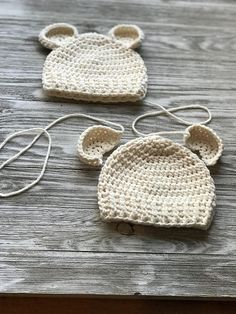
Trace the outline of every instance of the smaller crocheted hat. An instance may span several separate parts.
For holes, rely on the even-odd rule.
[[[139,54],[132,49],[139,47],[144,37],[143,33],[139,27],[135,25],[118,25],[111,29],[107,36],[95,33],[88,33],[79,35],[75,27],[69,24],[61,23],[46,26],[41,32],[39,36],[39,40],[43,46],[53,50],[47,57],[44,65],[42,79],[44,91],[49,95],[80,100],[103,102],[118,102],[137,101],[145,97],[147,89],[147,72],[143,61]]]

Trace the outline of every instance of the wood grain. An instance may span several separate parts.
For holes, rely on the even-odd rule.
[[[5,266],[0,273],[3,280],[2,292],[20,293],[32,293],[45,294],[49,293],[54,294],[82,294],[117,295],[127,296],[137,295],[153,296],[152,290],[156,290],[156,296],[175,296],[178,290],[178,297],[207,297],[211,296],[218,297],[225,297],[234,293],[235,277],[235,257],[220,257],[216,256],[184,254],[184,259],[182,254],[142,254],[112,253],[82,252],[68,252],[34,251],[30,252],[22,249],[21,252],[0,252],[0,262]],[[221,273],[224,268],[224,274]]]
[[[122,143],[135,137],[130,128],[131,122],[138,115],[156,108],[145,103],[104,105],[69,101],[47,97],[41,90],[41,76],[43,64],[48,51],[40,46],[37,39],[38,33],[44,26],[53,22],[67,22],[75,24],[81,33],[91,31],[106,33],[115,23],[137,23],[144,30],[146,37],[140,52],[148,68],[149,84],[147,100],[157,101],[168,108],[177,105],[199,104],[208,106],[213,114],[212,126],[224,140],[225,150],[219,164],[211,169],[217,191],[217,206],[213,223],[209,231],[182,229],[167,229],[125,225],[107,224],[100,221],[97,203],[96,189],[100,168],[90,168],[79,161],[76,155],[76,144],[80,133],[93,123],[82,119],[72,119],[55,127],[52,131],[53,147],[48,167],[44,178],[38,185],[26,193],[12,198],[0,200],[0,294],[54,294],[131,296],[138,293],[144,296],[167,297],[236,298],[236,170],[235,156],[236,144],[235,135],[236,121],[236,53],[235,23],[236,3],[229,0],[185,1],[133,0],[128,2],[123,0],[101,1],[68,1],[0,0],[0,142],[13,131],[38,126],[43,127],[59,116],[76,112],[87,113],[123,124],[126,130]],[[40,170],[46,150],[46,141],[43,137],[32,149],[0,174],[0,188],[5,191],[19,187],[33,179]],[[161,130],[173,130],[182,128],[165,117],[145,119],[139,126],[146,133]],[[30,138],[25,136],[12,141],[0,154],[0,162],[19,150]],[[179,114],[195,121],[204,118],[204,114],[199,111]]]

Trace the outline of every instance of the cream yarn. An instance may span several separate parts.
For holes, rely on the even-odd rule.
[[[202,159],[208,167],[209,166],[214,166],[221,155],[223,151],[223,145],[222,141],[213,130],[203,125],[192,125],[186,129],[186,131],[184,135],[184,141],[186,146],[193,151],[195,151],[199,153]]]
[[[157,135],[150,135],[150,136],[133,140],[120,147],[109,156],[100,174],[98,188],[98,201],[101,218],[105,221],[123,221],[132,223],[165,227],[192,227],[204,229],[208,228],[212,219],[215,202],[215,190],[213,181],[208,170],[202,161],[194,154],[184,147]]]
[[[77,38],[79,34],[78,33],[77,29],[72,25],[65,23],[54,23],[56,24],[49,25],[42,30],[39,35],[39,40],[41,44],[45,47],[49,49],[53,49],[57,48],[61,46],[66,46]]]
[[[121,24],[123,25],[118,25],[113,27],[108,33],[112,38],[113,39],[124,44],[127,48],[131,48],[134,49],[140,46],[142,41],[144,38],[144,34],[140,28],[135,25],[127,24]]]
[[[206,107],[198,105],[177,107],[169,110],[160,105],[156,104],[161,110],[141,115],[134,120],[132,127],[135,133],[144,137],[130,141],[120,147],[109,156],[100,174],[98,186],[98,201],[101,219],[105,221],[123,221],[138,224],[166,227],[191,227],[205,229],[209,227],[213,217],[215,202],[215,186],[206,165],[214,165],[222,153],[223,149],[222,141],[213,130],[203,125],[211,121],[211,113]],[[185,131],[160,132],[146,136],[135,128],[138,121],[148,116],[158,116],[162,114],[166,114],[183,124],[190,125]],[[176,116],[173,112],[187,109],[202,109],[208,113],[208,118],[201,124],[193,124]],[[185,147],[159,135],[172,134],[184,134],[184,142],[189,148],[199,152],[203,161],[195,154]]]
[[[94,166],[101,166],[103,161],[103,155],[107,152],[111,151],[114,147],[118,145],[121,139],[124,129],[122,129],[119,131],[113,129],[109,127],[100,125],[101,126],[94,126],[90,127],[83,132],[79,138],[77,149],[80,160],[89,165]]]
[[[147,72],[143,61],[139,54],[132,49],[139,46],[144,36],[140,28],[135,25],[118,25],[110,31],[108,36],[95,33],[90,33],[78,35],[76,28],[70,24],[60,23],[47,26],[39,35],[39,41],[46,47],[54,50],[47,56],[43,69],[42,81],[44,91],[53,96],[96,102],[120,102],[137,101],[145,97],[147,89]]]
[[[20,194],[28,190],[34,186],[40,181],[44,174],[46,170],[47,165],[51,150],[52,143],[51,136],[48,131],[55,125],[68,119],[75,118],[83,118],[95,121],[105,125],[110,125],[119,129],[119,131],[101,126],[94,126],[88,129],[80,136],[77,150],[79,156],[81,160],[91,165],[100,165],[102,161],[102,155],[109,150],[107,149],[112,149],[116,146],[118,142],[118,138],[122,136],[124,129],[122,125],[113,122],[98,118],[88,115],[80,113],[73,113],[61,117],[55,120],[48,125],[44,128],[31,128],[16,132],[8,136],[0,145],[0,150],[12,139],[19,136],[23,134],[33,133],[37,132],[38,133],[35,137],[27,146],[23,148],[17,153],[8,159],[0,165],[0,170],[4,169],[8,165],[12,162],[17,159],[34,145],[42,135],[46,136],[48,140],[48,146],[46,154],[42,168],[40,173],[37,178],[28,184],[24,187],[15,191],[10,192],[6,193],[0,193],[0,197],[4,198]],[[111,130],[113,133],[108,139],[108,134],[111,134]],[[93,156],[89,156],[88,152],[93,154]],[[116,136],[113,134],[116,133]]]

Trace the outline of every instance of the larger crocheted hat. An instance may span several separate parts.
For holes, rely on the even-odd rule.
[[[198,158],[198,156],[185,147],[165,138],[155,135],[151,135],[146,137],[133,140],[120,147],[110,155],[102,169],[99,179],[98,190],[98,201],[101,218],[105,221],[122,221],[140,224],[167,227],[193,227],[203,229],[207,229],[211,222],[213,215],[213,209],[215,205],[215,189],[213,180],[210,175],[209,171],[203,161]]]
[[[39,39],[42,45],[53,50],[47,57],[44,65],[42,78],[43,88],[49,95],[80,100],[103,102],[116,102],[137,101],[141,99],[145,96],[147,88],[147,72],[143,61],[139,54],[132,49],[139,46],[144,36],[140,28],[134,25],[119,25],[111,29],[108,36],[95,33],[88,33],[79,35],[75,27],[68,24],[60,23],[48,26],[40,32]]]

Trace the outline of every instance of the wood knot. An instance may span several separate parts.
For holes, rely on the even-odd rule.
[[[134,234],[134,230],[133,225],[128,223],[120,222],[121,223],[117,223],[116,228],[116,229],[120,234],[129,236]]]

